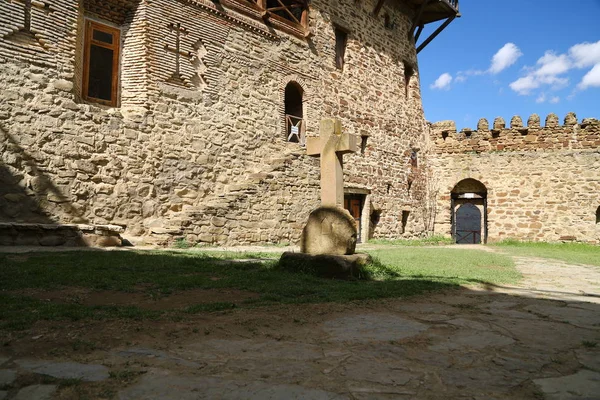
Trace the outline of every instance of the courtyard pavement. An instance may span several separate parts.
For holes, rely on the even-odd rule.
[[[78,398],[76,389],[45,382],[22,386],[19,390],[1,390],[33,374],[73,380],[99,389],[89,398],[142,399],[495,399],[600,399],[600,268],[542,259],[516,257],[517,266],[525,278],[520,284],[512,286],[476,286],[412,298],[363,302],[354,304],[299,305],[256,310],[241,310],[223,317],[209,317],[193,322],[193,331],[207,334],[178,334],[169,341],[152,341],[139,337],[131,339],[131,344],[97,350],[82,356],[38,359],[35,354],[16,357],[0,349],[0,399],[26,399],[30,400]],[[111,391],[101,391],[102,384],[116,378],[111,371],[128,371],[134,377]],[[231,326],[244,326],[247,330],[236,330]],[[219,324],[224,329],[212,329]]]

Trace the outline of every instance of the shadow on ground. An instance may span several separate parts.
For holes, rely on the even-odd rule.
[[[102,252],[90,257],[81,253],[1,255],[2,300],[24,296],[37,303],[20,309],[23,314],[49,313],[39,304],[77,304],[92,310],[95,306],[84,303],[91,293],[120,293],[129,296],[156,296],[157,301],[188,292],[203,291],[210,303],[234,304],[228,308],[185,309],[193,305],[181,297],[178,312],[160,310],[158,315],[59,315],[55,318],[37,318],[20,327],[3,326],[0,367],[8,377],[2,387],[8,398],[39,384],[60,398],[179,399],[218,398],[392,399],[480,398],[485,399],[521,398],[526,399],[595,398],[600,391],[600,306],[597,294],[585,297],[574,287],[536,287],[532,280],[513,285],[478,284],[467,288],[437,276],[381,282],[365,281],[330,281],[306,275],[277,271],[274,262],[237,261],[201,254],[166,253]],[[76,287],[81,290],[79,298],[61,299],[60,291]],[[576,277],[583,274],[584,265],[556,271]],[[57,296],[46,300],[34,294],[58,292]],[[582,300],[571,299],[577,293]]]

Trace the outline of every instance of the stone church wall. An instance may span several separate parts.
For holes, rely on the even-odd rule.
[[[285,86],[293,80],[304,90],[303,106],[308,135],[316,135],[320,118],[339,117],[346,131],[361,137],[364,151],[344,158],[347,190],[368,194],[367,209],[377,215],[372,235],[378,237],[397,237],[403,233],[402,212],[411,212],[406,232],[420,232],[422,226],[415,196],[408,190],[413,180],[423,179],[410,164],[411,151],[420,149],[425,140],[426,125],[423,115],[414,45],[407,40],[412,11],[399,2],[387,2],[378,18],[371,15],[376,1],[312,0],[309,25],[313,35],[308,41],[282,32],[210,0],[48,0],[32,6],[30,35],[22,33],[25,22],[24,5],[18,2],[0,2],[0,153],[0,222],[119,225],[126,227],[125,235],[146,236],[165,243],[182,236],[190,242],[234,244],[297,241],[306,218],[319,201],[319,160],[307,156],[300,145],[285,141],[283,107]],[[121,28],[121,47],[119,107],[107,107],[81,100],[83,36],[86,17]],[[336,68],[334,23],[350,30],[343,71]],[[180,36],[180,70],[177,76],[175,52],[177,26],[186,30]],[[405,64],[416,72],[405,85]],[[384,25],[384,14],[394,23],[391,30]]]
[[[572,240],[595,243],[600,243],[600,225],[597,220],[596,211],[600,205],[600,121],[593,119],[585,119],[579,124],[574,113],[569,113],[561,127],[557,116],[553,114],[548,115],[544,128],[540,126],[540,118],[536,115],[531,116],[525,127],[520,117],[513,117],[508,128],[500,117],[495,120],[491,130],[486,119],[481,119],[476,130],[465,129],[457,133],[454,121],[444,121],[431,125],[431,162],[436,189],[439,190],[438,209],[435,231],[447,235],[451,233],[450,194],[455,185],[464,179],[474,179],[485,185],[487,192],[488,233],[490,242],[509,238],[540,241]]]

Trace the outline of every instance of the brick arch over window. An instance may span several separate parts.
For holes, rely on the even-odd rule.
[[[311,98],[311,93],[308,85],[305,79],[297,75],[289,75],[280,81],[279,90],[279,108],[282,137],[287,141],[289,136],[288,121],[286,110],[286,90],[289,96],[290,93],[290,89],[293,88],[300,92],[302,96],[302,113],[297,117],[301,117],[304,121],[304,127],[306,127],[306,120],[310,117],[307,111],[307,104]]]

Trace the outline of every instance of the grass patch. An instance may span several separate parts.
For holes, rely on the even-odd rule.
[[[446,245],[455,244],[454,240],[451,238],[445,237],[441,235],[435,235],[419,239],[373,239],[369,240],[368,244],[382,244],[389,245],[412,246],[427,246]]]
[[[178,238],[174,241],[173,246],[174,248],[181,249],[187,249],[193,246],[188,242],[186,238]]]
[[[230,260],[231,253],[218,254],[190,251],[97,252],[32,253],[23,258],[0,253],[0,302],[4,305],[0,309],[0,327],[7,329],[23,329],[40,320],[127,319],[177,318],[188,314],[229,310],[235,307],[251,307],[279,303],[349,302],[359,300],[409,296],[454,287],[464,283],[484,282],[493,284],[510,282],[520,279],[509,257],[483,251],[451,249],[396,248],[371,252],[378,261],[366,267],[364,272],[365,280],[353,281],[338,281],[319,278],[309,274],[280,271],[275,260],[238,262]],[[55,290],[69,287],[126,292],[143,292],[149,296],[158,293],[165,296],[191,289],[235,289],[260,294],[257,298],[243,300],[237,303],[213,302],[194,304],[192,300],[188,306],[180,309],[160,311],[151,311],[132,306],[87,306],[82,304],[49,302],[14,294],[18,290]],[[245,256],[262,258],[266,255],[253,253]],[[278,256],[268,252],[267,257],[273,258]],[[238,252],[233,258],[242,258]]]
[[[481,283],[501,284],[514,283],[521,279],[521,275],[516,269],[513,261],[508,257],[490,252],[474,250],[447,249],[441,248],[432,250],[428,249],[412,248],[392,251],[386,250],[377,250],[368,252],[378,261],[366,269],[372,279],[394,280],[404,277],[456,284]]]
[[[596,246],[582,243],[556,243],[534,242],[524,242],[513,240],[506,240],[493,245],[505,251],[511,255],[537,257],[555,259],[573,263],[600,266],[600,246]]]

